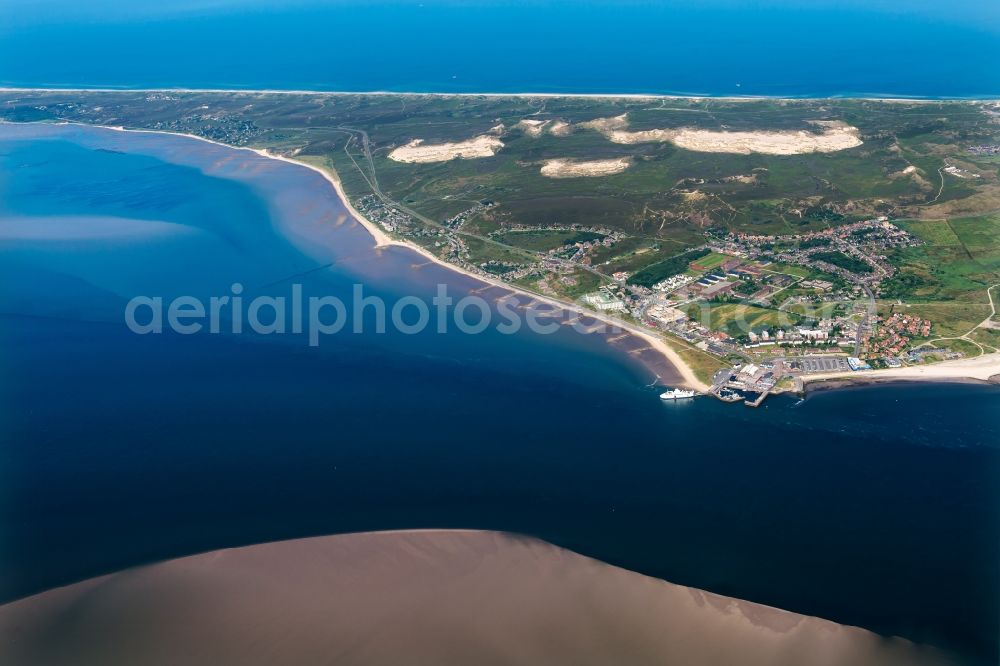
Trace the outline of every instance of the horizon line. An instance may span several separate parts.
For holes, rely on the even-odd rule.
[[[545,92],[451,92],[429,91],[350,91],[290,89],[208,88],[171,87],[136,88],[78,87],[0,86],[0,92],[130,93],[233,93],[289,95],[381,96],[488,97],[511,98],[532,97],[610,99],[672,99],[742,101],[776,100],[789,101],[833,100],[859,100],[893,102],[1000,102],[1000,94],[994,97],[924,96],[876,96],[877,94],[857,93],[809,96],[680,94],[674,93],[599,93]]]

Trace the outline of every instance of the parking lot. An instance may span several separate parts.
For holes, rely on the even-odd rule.
[[[819,373],[851,370],[845,357],[805,357],[800,360],[803,373]]]

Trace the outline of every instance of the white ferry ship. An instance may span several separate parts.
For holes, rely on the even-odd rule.
[[[671,389],[661,394],[660,397],[663,400],[675,400],[692,398],[696,396],[698,392],[691,390]]]

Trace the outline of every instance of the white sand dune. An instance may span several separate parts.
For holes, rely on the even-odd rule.
[[[400,162],[411,163],[430,163],[447,161],[458,158],[465,159],[474,159],[494,156],[496,152],[504,147],[503,142],[495,136],[487,135],[480,135],[462,142],[434,144],[425,144],[422,139],[415,139],[405,145],[396,148],[388,154],[389,159]]]
[[[548,129],[549,133],[555,136],[565,136],[571,133],[573,127],[568,123],[558,119],[551,124]]]
[[[610,141],[621,144],[633,144],[655,142],[670,142],[684,149],[699,152],[746,154],[756,153],[776,155],[790,155],[817,152],[834,152],[862,145],[857,128],[835,121],[815,121],[822,131],[814,132],[804,130],[790,131],[727,131],[690,128],[657,129],[629,131],[627,114],[614,117],[598,119],[579,124],[582,127],[592,129],[604,134]]]
[[[219,551],[130,570],[58,589],[0,606],[0,663],[14,665],[76,666],[159,665],[211,666],[370,665],[501,665],[508,664],[742,666],[920,666],[945,663],[936,652],[900,639],[884,639],[867,631],[674,585],[616,568],[535,540],[488,532],[423,531],[347,535],[290,541]]]
[[[514,127],[520,130],[527,136],[534,138],[540,137],[547,132],[548,133],[555,136],[567,136],[572,130],[572,126],[568,123],[562,120],[551,120],[521,119]]]
[[[546,120],[546,121],[531,119],[522,119],[514,126],[518,129],[522,131],[525,135],[536,138],[542,135],[550,121]]]
[[[554,159],[546,161],[540,169],[541,175],[552,178],[595,177],[611,175],[623,172],[630,166],[630,160],[626,158],[618,158],[604,160],[580,161],[565,159]]]
[[[756,153],[775,155],[789,155],[819,152],[834,152],[859,146],[863,143],[858,136],[858,129],[851,127],[829,128],[820,133],[804,131],[774,131],[730,132],[687,129],[682,129],[671,139],[676,146],[692,151],[745,154]]]

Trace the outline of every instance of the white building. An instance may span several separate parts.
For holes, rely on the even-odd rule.
[[[646,315],[651,319],[662,324],[668,325],[685,321],[689,318],[683,311],[673,307],[661,304],[657,304],[650,307],[646,310]]]
[[[804,338],[810,340],[823,340],[828,339],[829,335],[828,331],[816,329],[811,329],[799,328],[798,333]]]
[[[602,312],[622,312],[626,310],[626,304],[621,300],[603,292],[596,292],[584,295],[581,300],[587,304]]]

